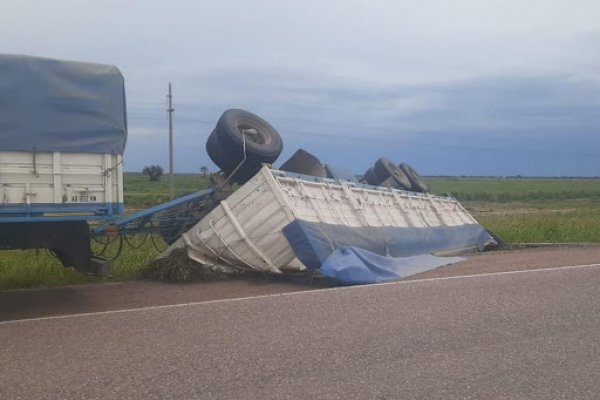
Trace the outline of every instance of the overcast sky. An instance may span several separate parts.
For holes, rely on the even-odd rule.
[[[223,110],[243,107],[266,118],[283,136],[285,150],[276,166],[301,146],[326,161],[361,173],[380,156],[410,163],[424,175],[600,175],[600,1],[566,0],[357,1],[353,0],[179,1],[65,1],[2,0],[0,19],[0,52],[116,64],[125,76],[129,117],[129,136],[125,158],[125,169],[132,172],[154,162],[167,166],[167,124],[164,99],[169,80],[174,87],[177,172],[198,171],[203,164],[214,170],[203,145]]]

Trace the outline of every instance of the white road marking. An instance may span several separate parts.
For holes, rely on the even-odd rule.
[[[75,318],[137,312],[196,306],[225,303],[238,302],[250,300],[291,296],[346,290],[358,290],[380,286],[403,285],[452,280],[479,278],[494,276],[521,274],[569,270],[593,267],[600,267],[600,263],[594,264],[586,264],[554,267],[526,270],[521,270],[497,272],[456,276],[407,280],[364,285],[349,286],[291,292],[235,298],[221,299],[156,306],[94,312],[62,315],[12,320],[0,321],[0,326],[4,325],[33,322]]]

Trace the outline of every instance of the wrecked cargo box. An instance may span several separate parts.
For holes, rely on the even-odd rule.
[[[282,152],[283,142],[278,132],[262,118],[245,110],[231,109],[223,113],[207,142],[207,153],[222,170],[211,175],[209,188],[124,217],[93,229],[93,236],[124,236],[141,232],[159,233],[170,246],[158,259],[172,255],[164,264],[178,266],[176,259],[184,254],[208,270],[227,272],[246,270],[278,274],[315,271],[345,284],[370,283],[396,279],[458,261],[463,258],[437,257],[442,253],[481,249],[495,242],[488,232],[453,198],[432,195],[417,173],[407,164],[398,165],[388,159],[380,158],[362,179],[368,183],[361,183],[355,175],[322,163],[317,157],[302,149],[298,150],[277,170],[270,167]]]
[[[244,269],[276,273],[310,270],[318,270],[344,283],[367,283],[403,277],[407,265],[420,265],[422,271],[461,260],[456,258],[436,258],[429,254],[481,248],[494,241],[482,226],[453,198],[367,185],[339,180],[302,175],[276,170],[263,166],[257,175],[244,184],[188,231],[171,248],[186,246],[189,257],[207,266],[221,265]],[[354,273],[338,268],[335,262],[347,263],[350,252],[354,254]],[[425,256],[420,263],[414,256]],[[410,273],[421,272],[412,268]]]

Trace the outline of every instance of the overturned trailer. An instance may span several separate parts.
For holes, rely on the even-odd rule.
[[[377,186],[366,185],[341,179],[320,178],[275,170],[265,166],[256,175],[232,194],[183,235],[171,248],[186,246],[189,257],[207,266],[216,265],[275,273],[316,270],[346,283],[366,283],[399,278],[405,275],[458,261],[451,257],[436,258],[431,253],[447,253],[481,248],[494,243],[493,239],[462,206],[456,199]]]

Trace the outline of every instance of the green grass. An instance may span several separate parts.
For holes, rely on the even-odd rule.
[[[170,185],[168,176],[163,176],[160,181],[152,182],[145,176],[140,173],[126,173],[124,176],[124,197],[125,203],[128,208],[143,208],[169,201],[170,197]],[[198,174],[176,174],[174,177],[174,189],[176,196],[205,189],[208,183],[206,178]]]
[[[0,252],[0,289],[9,289],[42,286],[50,286],[104,282],[109,279],[83,274],[72,268],[64,268],[60,262],[47,250],[16,250]],[[124,242],[121,254],[112,264],[112,272],[114,279],[127,281],[138,278],[140,274],[140,269],[158,255],[159,251],[166,248],[166,244],[158,236],[154,238],[156,246],[151,242],[151,237],[144,235],[140,235],[129,238],[129,243]],[[116,239],[108,245],[105,255],[108,259],[117,253],[119,244]],[[95,253],[99,253],[104,246],[100,243],[92,242],[92,247]]]
[[[449,194],[461,201],[480,223],[493,231],[507,242],[514,243],[549,243],[600,242],[600,179],[580,178],[479,178],[457,177],[426,178],[434,193]]]
[[[128,242],[123,242],[123,249],[120,255],[112,264],[112,272],[115,277],[119,279],[126,280],[134,279],[139,277],[140,268],[155,258],[162,250],[166,249],[167,246],[158,235],[148,236],[150,235],[137,235],[132,237],[128,238]],[[114,255],[118,246],[117,240],[109,246],[107,253],[108,257]],[[101,246],[96,243],[94,245],[99,251]],[[151,241],[154,240],[154,245]]]
[[[57,260],[46,250],[29,250],[25,251],[2,251],[0,254],[0,289],[9,289],[40,286],[50,286],[99,282],[99,278],[84,275],[80,273],[72,268],[64,268],[61,263]]]
[[[600,200],[600,179],[582,179],[502,178],[475,178],[446,177],[442,178],[426,178],[427,182],[435,193],[452,195],[461,201],[507,202],[524,201],[555,201],[581,199],[591,199]]]
[[[474,213],[474,215],[482,225],[490,229],[505,241],[511,243],[581,243],[600,242],[600,210],[592,210],[580,209],[572,211],[545,211],[533,213],[521,213],[517,212],[508,214],[483,215]]]
[[[435,193],[444,194],[449,193],[456,197],[471,211],[477,220],[508,242],[516,243],[565,242],[600,242],[600,179],[538,179],[516,178],[425,178]],[[44,250],[0,251],[0,289],[104,282],[105,279],[84,275],[72,269],[63,267],[50,253]],[[125,174],[124,180],[126,205],[129,211],[152,206],[167,201],[169,197],[169,180],[165,175],[160,182],[151,182],[142,174]],[[136,249],[125,244],[122,254],[113,264],[113,276],[119,280],[138,279],[144,265],[151,261],[158,253],[151,241],[140,236],[129,239]],[[175,176],[175,194],[201,190],[207,187],[207,179],[197,174],[180,174]],[[117,242],[110,244],[108,255],[115,254]],[[159,250],[167,246],[161,240],[156,239]],[[101,245],[94,244],[95,251],[100,251]]]

